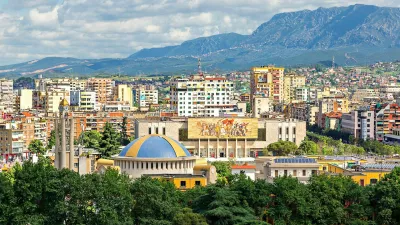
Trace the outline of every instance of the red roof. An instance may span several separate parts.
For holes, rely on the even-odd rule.
[[[21,114],[22,114],[26,117],[32,117],[32,114],[28,112],[21,112]]]
[[[232,164],[231,169],[256,169],[256,166],[254,165],[233,165]]]

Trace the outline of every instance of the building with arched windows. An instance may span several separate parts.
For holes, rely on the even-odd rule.
[[[118,166],[122,172],[128,175],[132,178],[138,178],[144,175],[158,178],[162,178],[172,182],[180,189],[184,189],[191,188],[197,185],[202,185],[202,186],[215,182],[216,171],[214,167],[208,166],[206,169],[203,165],[202,169],[196,169],[196,161],[198,157],[192,156],[186,148],[177,141],[167,136],[154,134],[156,135],[148,135],[134,140],[124,148],[118,156],[114,156],[114,166]]]

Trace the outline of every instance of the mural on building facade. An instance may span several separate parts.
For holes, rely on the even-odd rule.
[[[190,118],[188,121],[188,138],[192,139],[207,138],[213,139],[224,138],[258,138],[258,119],[248,119],[226,118],[210,118],[204,119]]]

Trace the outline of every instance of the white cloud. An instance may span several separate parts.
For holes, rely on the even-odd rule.
[[[179,44],[184,41],[198,37],[230,32],[249,34],[253,31],[262,23],[268,21],[275,13],[309,9],[315,9],[320,7],[346,6],[360,2],[351,0],[207,0],[8,0],[8,4],[0,8],[0,50],[5,53],[0,56],[0,64],[7,64],[30,60],[48,56],[64,56],[82,58],[125,57],[143,48],[159,47]],[[363,0],[362,4],[374,4],[382,6],[400,6],[400,2],[396,0]]]
[[[52,27],[58,24],[58,12],[59,6],[57,6],[52,9],[52,10],[45,12],[41,12],[36,8],[30,10],[29,14],[29,18],[32,24],[37,26]]]

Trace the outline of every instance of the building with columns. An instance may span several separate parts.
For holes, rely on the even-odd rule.
[[[306,122],[292,119],[284,120],[261,119],[253,118],[242,119],[212,118],[200,118],[205,124],[194,123],[190,120],[200,120],[197,118],[171,118],[167,120],[156,119],[154,120],[144,119],[137,119],[135,122],[135,137],[138,138],[148,135],[156,134],[165,135],[179,141],[193,155],[206,158],[210,161],[221,158],[226,159],[230,158],[235,160],[244,159],[250,157],[257,157],[270,144],[281,140],[294,142],[298,147],[306,135]],[[244,125],[248,126],[243,130],[238,128],[236,134],[232,134],[235,128]],[[211,135],[213,130],[217,130],[221,134]],[[207,131],[210,135],[204,137],[200,135]],[[229,123],[233,121],[232,125],[225,126],[224,123]],[[247,132],[244,136],[240,132],[244,130]],[[213,125],[216,129],[210,129]]]

